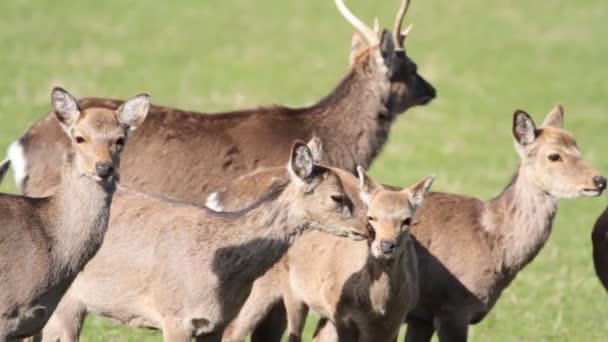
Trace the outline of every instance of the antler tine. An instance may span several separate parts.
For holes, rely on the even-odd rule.
[[[409,0],[402,0],[401,5],[397,14],[395,21],[393,33],[394,41],[396,47],[403,49],[403,41],[406,35],[411,28],[411,24],[407,29],[402,32],[401,29],[403,19],[408,9],[410,2]]]
[[[364,23],[359,19],[347,8],[342,0],[335,0],[335,3],[341,13],[349,23],[355,27],[364,37],[368,42],[368,43],[373,44],[378,43],[378,39],[373,31]]]

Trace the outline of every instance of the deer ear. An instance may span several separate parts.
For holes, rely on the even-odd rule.
[[[369,200],[372,194],[376,189],[381,186],[375,182],[372,178],[368,176],[363,167],[357,165],[357,170],[359,179],[359,183],[360,195],[362,201],[367,205],[369,205]]]
[[[434,176],[427,176],[414,185],[410,188],[403,189],[405,191],[409,191],[411,195],[411,202],[413,206],[417,208],[421,206],[425,197],[426,197],[434,180]]]
[[[312,182],[313,177],[314,159],[311,151],[307,145],[301,141],[295,141],[291,152],[291,156],[288,167],[289,172],[291,179],[301,183],[308,184]]]
[[[308,141],[307,145],[311,151],[314,163],[318,163],[322,160],[324,152],[323,149],[323,144],[321,139],[315,135]]]
[[[563,128],[564,112],[563,106],[560,104],[558,104],[550,111],[543,122],[542,126],[548,127]]]
[[[391,32],[385,29],[384,29],[381,36],[380,47],[381,53],[386,65],[390,67],[392,63],[391,62],[395,51],[395,47]]]
[[[60,87],[56,87],[52,89],[51,96],[51,102],[53,110],[63,129],[67,132],[68,128],[76,123],[80,114],[80,109],[78,105],[77,101],[69,92],[64,89]]]
[[[536,136],[536,127],[533,120],[528,113],[522,110],[518,110],[514,112],[513,121],[513,135],[518,145],[523,146],[527,145],[533,142]]]
[[[146,93],[142,93],[130,99],[123,104],[117,111],[119,116],[119,120],[123,125],[127,126],[130,131],[134,130],[142,124],[146,117],[148,113],[150,105],[150,95]]]

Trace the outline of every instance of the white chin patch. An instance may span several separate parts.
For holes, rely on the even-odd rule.
[[[598,190],[583,190],[581,194],[584,196],[595,197],[601,195],[601,192]]]

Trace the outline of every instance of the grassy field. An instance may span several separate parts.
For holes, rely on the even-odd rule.
[[[151,91],[155,103],[208,111],[276,103],[298,106],[312,102],[327,94],[346,71],[351,29],[328,0],[284,1],[274,0],[186,1],[46,1],[16,0],[0,2],[0,147],[1,151],[49,108],[49,91],[53,85],[61,85],[81,96],[127,97],[141,91]],[[435,190],[457,192],[489,199],[503,188],[518,164],[510,133],[512,112],[517,108],[527,109],[538,122],[558,101],[566,106],[566,127],[577,135],[585,157],[601,170],[608,174],[608,157],[604,129],[608,127],[608,89],[606,1],[526,0],[503,1],[465,0],[414,1],[406,21],[416,23],[407,45],[408,53],[419,65],[422,74],[436,86],[439,96],[430,106],[413,109],[399,119],[386,147],[372,168],[372,175],[384,182],[405,186],[427,174],[436,174]],[[608,333],[608,297],[594,276],[591,259],[590,232],[595,219],[606,205],[606,197],[562,201],[550,240],[535,261],[520,274],[487,318],[471,330],[471,341],[601,341]],[[123,341],[160,340],[158,333],[115,326],[104,320],[90,317],[84,330],[84,341]],[[398,1],[348,0],[349,6],[369,23],[376,14],[384,26],[391,26]],[[16,191],[11,181],[2,184],[2,191]]]

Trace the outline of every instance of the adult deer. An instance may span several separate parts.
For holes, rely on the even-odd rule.
[[[421,204],[432,182],[432,177],[427,177],[410,188],[401,189],[387,188],[376,183],[359,168],[359,185],[364,204],[356,201],[355,205],[363,206],[362,210],[367,211],[368,228],[372,234],[369,240],[357,242],[351,240],[324,236],[313,232],[303,235],[290,249],[282,261],[255,283],[253,291],[238,316],[223,337],[223,341],[242,341],[252,329],[256,316],[264,315],[272,303],[281,297],[285,300],[289,322],[289,341],[300,341],[308,306],[337,327],[335,338],[345,341],[390,341],[395,339],[407,312],[414,307],[418,298],[418,279],[417,262],[413,245],[408,232],[416,210]],[[258,172],[250,174],[248,180],[240,179],[218,195],[218,204],[230,207],[243,204],[243,198],[251,199],[254,192],[244,193],[240,188],[248,183],[256,188],[256,179],[275,178],[275,172],[268,170],[263,175]],[[357,183],[356,178],[349,174],[342,174],[343,183]],[[316,256],[319,262],[310,263],[311,252]]]
[[[61,337],[67,341],[77,340],[84,315],[90,311],[128,325],[162,329],[165,341],[189,341],[194,336],[203,341],[212,341],[221,338],[223,328],[237,313],[249,294],[253,282],[281,258],[289,246],[303,231],[314,229],[338,235],[354,235],[357,239],[368,235],[364,220],[355,213],[350,196],[345,191],[344,186],[334,170],[314,163],[310,149],[302,143],[295,142],[287,168],[288,180],[274,184],[256,201],[246,208],[236,212],[215,212],[203,207],[140,192],[127,188],[119,188],[115,197],[105,241],[97,254],[77,278],[42,334],[45,340]]]
[[[341,12],[357,30],[354,36],[349,68],[343,79],[328,95],[312,106],[300,108],[273,106],[212,115],[152,105],[147,121],[132,138],[124,153],[122,183],[148,192],[159,193],[195,203],[202,203],[209,192],[218,190],[237,176],[259,167],[281,165],[289,156],[289,147],[295,139],[307,141],[316,133],[326,144],[327,164],[354,172],[356,165],[368,167],[384,145],[391,127],[397,115],[414,106],[426,104],[435,97],[435,89],[418,74],[416,65],[406,54],[403,43],[405,36],[398,31],[393,34],[386,30],[381,33],[372,30],[351,14],[340,0],[336,0]],[[15,166],[17,186],[26,194],[41,194],[58,182],[59,177],[49,161],[60,155],[69,145],[56,122],[47,117],[34,124],[9,150],[9,156]],[[80,101],[81,107],[98,106],[117,108],[123,101],[98,98],[87,98]],[[399,29],[404,12],[398,16],[396,28]]]
[[[538,129],[529,115],[521,110],[516,111],[513,118],[513,133],[516,149],[522,162],[508,186],[496,197],[486,201],[460,195],[441,193],[430,193],[425,200],[425,204],[417,213],[412,232],[417,241],[416,250],[419,261],[420,297],[417,307],[409,314],[406,341],[429,341],[436,330],[441,341],[463,341],[467,339],[468,325],[480,322],[492,308],[504,290],[524,267],[537,255],[548,239],[556,212],[558,199],[600,195],[606,189],[606,180],[584,159],[573,135],[563,129],[563,108],[559,104],[547,116]]]
[[[130,132],[140,125],[146,116],[149,105],[149,96],[145,94],[139,95],[123,104],[117,111],[101,108],[80,109],[72,95],[60,88],[54,88],[50,96],[55,118],[69,141],[64,162],[59,158],[48,161],[60,170],[60,181],[54,194],[50,197],[38,198],[0,194],[0,341],[12,341],[32,335],[41,330],[76,276],[99,249],[107,229],[110,207],[118,178],[120,155]],[[3,177],[10,163],[6,160],[1,167]]]

